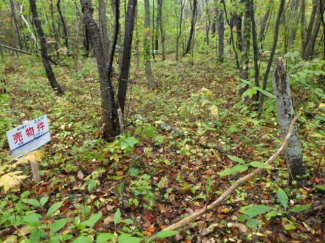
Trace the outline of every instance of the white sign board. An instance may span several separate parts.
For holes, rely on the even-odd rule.
[[[27,122],[22,125],[15,128],[7,132],[7,136],[10,149],[11,155],[16,157],[20,157],[40,147],[51,140],[48,122],[47,115],[43,115],[43,116]]]

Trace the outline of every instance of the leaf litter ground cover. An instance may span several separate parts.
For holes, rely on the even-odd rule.
[[[39,166],[41,171],[41,182],[35,185],[29,179],[18,182],[21,190],[1,191],[0,213],[6,216],[16,212],[16,219],[2,217],[0,228],[2,241],[12,242],[38,236],[32,230],[40,223],[48,226],[49,236],[41,235],[35,242],[57,237],[61,241],[88,242],[139,242],[140,237],[149,237],[174,222],[204,207],[213,201],[239,177],[246,174],[254,167],[259,167],[282,144],[273,106],[262,119],[256,119],[257,113],[252,106],[244,106],[238,97],[236,88],[238,84],[235,74],[230,72],[226,64],[217,66],[213,57],[198,61],[193,66],[186,58],[180,63],[169,61],[154,64],[155,77],[159,83],[159,89],[148,90],[143,71],[133,70],[125,122],[127,132],[119,137],[115,142],[109,144],[101,139],[101,118],[98,79],[95,66],[91,59],[80,60],[77,71],[71,59],[68,67],[55,67],[55,71],[66,92],[62,97],[55,96],[49,86],[41,68],[33,59],[23,57],[19,60],[9,60],[4,68],[8,94],[1,95],[1,115],[0,126],[2,131],[0,176],[6,175],[11,171],[19,171],[20,175],[30,176],[29,165],[23,163],[12,169],[13,162],[3,133],[26,120],[30,120],[40,115],[47,114],[50,122],[52,141],[41,149],[43,156]],[[221,206],[167,239],[174,242],[258,242],[288,242],[293,241],[322,242],[324,238],[324,217],[321,210],[306,214],[302,210],[310,210],[308,205],[324,200],[324,164],[322,155],[324,151],[324,138],[314,136],[320,124],[303,117],[300,132],[304,150],[304,159],[311,179],[309,187],[287,186],[288,176],[283,158],[279,158],[276,164],[241,187]],[[321,109],[313,109],[313,116],[321,116],[325,112]]]

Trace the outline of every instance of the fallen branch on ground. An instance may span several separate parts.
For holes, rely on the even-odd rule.
[[[7,49],[17,52],[28,55],[32,55],[32,54],[26,51],[15,48],[1,44],[1,46]]]
[[[263,168],[259,168],[254,170],[250,173],[245,176],[244,176],[239,179],[225,191],[219,196],[219,198],[212,203],[200,210],[177,222],[169,226],[162,230],[163,231],[170,231],[175,230],[184,226],[192,222],[209,211],[215,208],[219,205],[231,194],[240,186],[265,169]],[[298,114],[295,116],[291,122],[288,133],[284,139],[283,142],[282,146],[264,163],[266,164],[270,164],[283,152],[287,145],[289,139],[292,134],[294,129],[294,125],[298,118],[302,113],[303,108],[301,108]],[[150,238],[151,241],[157,238],[156,234]]]

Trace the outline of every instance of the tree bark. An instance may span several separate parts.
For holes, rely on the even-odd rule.
[[[179,41],[181,37],[182,33],[183,14],[184,6],[185,6],[185,2],[182,0],[180,2],[181,6],[180,11],[180,15],[178,25],[176,39],[176,59],[178,62],[179,58]],[[175,13],[177,13],[177,11],[175,8]],[[176,4],[176,0],[175,0],[175,4]]]
[[[165,54],[165,34],[163,28],[163,23],[162,8],[163,0],[158,0],[159,10],[158,14],[159,16],[159,20],[160,30],[161,38],[162,54],[162,61],[164,61],[166,59]],[[150,27],[150,22],[149,24],[149,29]]]
[[[312,58],[312,57],[314,50],[315,45],[319,31],[321,23],[320,16],[320,10],[319,10],[321,6],[317,0],[314,0],[313,13],[315,13],[315,14],[310,21],[306,37],[305,49],[304,50],[303,59],[307,60]]]
[[[58,83],[56,79],[50,63],[48,54],[47,49],[47,45],[46,38],[41,25],[41,22],[38,16],[37,12],[37,8],[35,0],[29,0],[32,14],[34,23],[35,26],[40,40],[41,51],[42,61],[49,81],[52,88],[58,95],[62,95],[64,92],[60,85]]]
[[[57,7],[61,21],[63,28],[64,37],[65,41],[65,46],[67,49],[67,54],[69,54],[69,44],[68,33],[66,23],[64,19],[64,17],[61,10],[61,4],[60,6],[61,0],[58,0],[57,3]]]
[[[240,65],[239,63],[238,56],[235,44],[233,30],[233,24],[229,21],[227,12],[226,5],[225,1],[223,0],[222,2],[223,4],[225,16],[226,21],[230,28],[231,40],[233,50],[235,54],[236,64],[238,69],[240,69]]]
[[[59,38],[55,23],[54,14],[53,4],[53,0],[50,0],[49,5],[50,3],[50,12],[51,20],[52,30],[53,30],[52,34],[55,40],[55,47],[57,59],[59,59],[60,54],[59,53]]]
[[[131,56],[132,40],[134,24],[135,15],[135,11],[137,3],[137,0],[129,0],[128,7],[126,15],[125,29],[123,49],[123,57],[122,61],[120,74],[119,78],[119,82],[118,99],[119,103],[122,113],[124,113],[128,83]]]
[[[19,46],[22,51],[23,47],[20,34],[20,30],[18,25],[18,21],[16,11],[16,4],[14,0],[10,0],[11,9],[12,13],[11,12],[12,16],[12,17],[14,21],[15,28],[17,33],[17,35]]]
[[[193,39],[195,28],[196,21],[197,17],[197,0],[193,0],[192,14],[191,19],[191,24],[189,36],[186,49],[182,56],[184,56],[190,52],[193,47],[192,45],[193,43]]]
[[[119,127],[117,111],[117,107],[114,101],[114,91],[112,85],[110,81],[109,72],[105,58],[104,51],[98,26],[93,18],[93,10],[91,0],[81,0],[82,6],[82,11],[84,15],[84,22],[89,33],[90,42],[91,42],[93,49],[94,56],[97,62],[99,77],[101,96],[102,113],[103,123],[103,138],[108,141],[112,141],[116,138],[114,137],[119,134]]]
[[[99,15],[99,21],[102,41],[103,45],[104,53],[106,61],[108,61],[108,58],[110,47],[109,39],[108,34],[107,20],[106,13],[106,0],[98,0],[99,4],[99,9],[98,7]]]
[[[216,12],[217,16],[217,22],[218,40],[218,61],[223,62],[224,62],[224,31],[225,33],[224,18],[223,11],[220,10],[220,8],[217,8]]]
[[[145,32],[144,47],[145,55],[144,53],[145,65],[145,72],[149,87],[151,88],[155,88],[157,85],[154,79],[154,77],[152,73],[150,58],[151,57],[150,52],[151,47],[150,46],[150,35],[151,37],[150,28],[150,24],[151,26],[150,19],[150,7],[149,0],[144,0],[145,10],[145,24],[144,22],[145,28]]]
[[[279,32],[279,28],[282,14],[283,14],[285,6],[285,0],[281,0],[281,1],[277,18],[276,22],[274,38],[273,45],[270,57],[268,63],[266,71],[264,75],[263,84],[263,90],[266,90],[268,77],[271,67],[275,53],[277,45]],[[260,117],[262,113],[264,100],[264,96],[261,92],[260,96],[260,100],[258,117]]]
[[[248,69],[249,71],[249,62],[250,42],[250,36],[251,24],[249,6],[249,0],[245,0],[245,9],[244,24],[244,28],[242,42],[242,53],[240,67],[240,78],[246,80],[250,79],[249,78]],[[239,89],[239,93],[240,97],[247,89],[249,85],[245,85],[243,88]]]
[[[273,8],[274,2],[274,0],[271,0],[268,5],[266,14],[264,15],[259,34],[259,39],[261,44],[263,42],[265,38],[265,34],[268,21],[270,17],[271,12]]]
[[[255,81],[255,86],[258,87],[259,87],[259,75],[258,56],[258,45],[256,28],[255,13],[254,0],[250,0],[249,2],[249,6],[252,24],[252,31],[253,41],[254,59],[254,63]],[[258,93],[257,96],[258,98]]]
[[[291,12],[288,23],[290,23],[287,25],[291,28],[289,31],[288,47],[292,46],[294,42],[298,28],[299,16],[299,0],[292,0],[291,5]]]
[[[275,102],[279,124],[281,128],[282,138],[286,136],[291,122],[294,117],[294,112],[291,94],[290,87],[289,79],[289,75],[287,69],[285,58],[280,58],[273,72],[273,79],[272,79],[274,95],[276,96]],[[290,175],[290,179],[296,180],[298,176],[303,176],[305,172],[302,161],[302,157],[301,144],[299,138],[298,131],[296,126],[293,133],[289,139],[287,147],[284,152],[288,171]]]

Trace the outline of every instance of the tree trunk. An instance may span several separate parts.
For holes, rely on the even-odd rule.
[[[268,21],[270,17],[271,12],[273,8],[274,2],[274,0],[271,0],[268,5],[266,14],[264,16],[263,20],[261,24],[260,32],[259,33],[259,38],[261,44],[264,41],[265,37],[266,29]]]
[[[250,42],[250,36],[251,24],[249,6],[249,0],[245,0],[245,8],[244,25],[244,29],[242,41],[242,52],[240,68],[240,78],[246,80],[250,79],[249,78],[248,69],[249,71],[249,62]],[[239,89],[239,93],[240,97],[247,89],[249,85],[245,85],[243,88]]]
[[[101,96],[101,100],[103,121],[103,138],[108,141],[113,141],[119,133],[118,120],[117,113],[117,109],[116,105],[114,101],[114,91],[110,81],[109,72],[105,58],[103,46],[101,40],[100,32],[98,26],[93,18],[93,10],[91,0],[81,0],[82,6],[82,11],[84,15],[84,21],[89,34],[90,41],[92,45],[93,49],[94,56],[97,62],[99,76]]]
[[[145,28],[145,32],[144,47],[145,55],[144,53],[145,65],[145,72],[149,87],[151,88],[155,88],[157,85],[154,79],[154,77],[152,73],[150,58],[151,57],[150,52],[151,47],[150,46],[150,35],[151,37],[150,28],[151,23],[150,18],[150,7],[149,0],[144,0],[145,10],[145,24],[144,22]]]
[[[18,41],[20,49],[23,50],[23,47],[20,34],[20,30],[18,25],[18,21],[16,13],[16,4],[14,0],[10,0],[11,9],[12,13],[12,16],[14,23],[17,34]]]
[[[305,0],[302,0],[301,7],[300,29],[301,35],[301,56],[303,56],[304,52],[304,48],[306,40],[306,26],[305,28],[306,24],[305,11],[306,6],[305,5]]]
[[[205,0],[206,8],[205,6],[206,10],[207,19],[206,24],[206,42],[208,46],[210,44],[209,37],[210,30],[211,24],[211,18],[209,9],[208,4],[208,0]]]
[[[128,7],[126,15],[125,30],[124,40],[123,57],[121,66],[121,70],[119,78],[119,82],[118,99],[121,110],[124,114],[124,109],[125,107],[127,90],[129,74],[130,66],[131,55],[132,41],[133,32],[135,15],[135,11],[137,3],[137,0],[129,0]]]
[[[293,45],[296,35],[296,33],[298,29],[299,15],[299,0],[292,0],[291,5],[291,12],[290,17],[288,23],[290,24],[288,25],[291,29],[289,31],[288,47],[290,47],[292,45]]]
[[[165,34],[163,28],[163,23],[162,12],[162,8],[163,0],[158,0],[159,10],[158,14],[159,16],[159,20],[160,30],[161,38],[162,54],[162,61],[164,61],[166,59],[165,54]],[[149,29],[150,27],[150,21],[149,23]]]
[[[310,21],[306,37],[307,37],[305,45],[305,51],[304,49],[303,59],[307,60],[312,58],[312,57],[314,50],[315,45],[319,31],[321,23],[320,16],[320,10],[319,10],[321,7],[318,1],[316,0],[314,0],[313,13],[315,13],[315,14]]]
[[[59,38],[55,23],[54,14],[53,4],[53,0],[50,0],[49,5],[50,3],[50,9],[51,21],[53,33],[52,34],[55,40],[55,47],[57,59],[59,59],[59,47],[58,42],[59,44]]]
[[[320,8],[320,20],[322,25],[323,31],[323,60],[325,60],[325,22],[324,18],[325,6],[325,1],[323,0],[319,0]]]
[[[183,0],[180,1],[181,6],[180,11],[180,15],[178,24],[176,40],[176,59],[178,62],[179,58],[179,42],[181,37],[182,31],[183,15],[183,10],[185,5],[185,1],[184,3]],[[175,9],[175,13],[177,13],[176,7]],[[175,0],[175,4],[176,4],[176,0]]]
[[[106,61],[108,61],[108,58],[110,47],[109,39],[108,34],[107,20],[106,13],[106,0],[98,0],[99,4],[99,9],[98,7],[99,15],[99,20],[101,35],[103,46],[105,58]]]
[[[191,19],[191,26],[188,40],[186,49],[183,55],[184,56],[190,52],[193,47],[192,45],[193,43],[193,39],[195,28],[196,21],[197,17],[197,0],[193,0],[192,14]]]
[[[217,16],[217,22],[218,40],[218,59],[220,62],[224,62],[224,34],[225,30],[224,23],[224,16],[223,11],[220,10],[220,8],[217,8],[216,12]]]
[[[223,5],[225,14],[225,18],[230,28],[231,40],[232,47],[235,54],[236,64],[238,69],[240,69],[240,65],[239,63],[238,56],[235,44],[233,30],[233,23],[232,23],[229,21],[225,2],[224,0],[222,1]]]
[[[66,23],[63,16],[61,9],[61,4],[60,6],[61,0],[58,0],[57,3],[57,7],[60,17],[63,28],[65,42],[65,46],[67,49],[67,54],[69,54],[69,46],[68,33]]]
[[[41,25],[41,22],[38,16],[37,12],[37,8],[35,0],[29,0],[32,14],[34,23],[35,26],[40,40],[41,51],[42,61],[49,81],[52,88],[58,95],[62,95],[64,92],[61,87],[58,83],[53,72],[49,59],[48,53],[47,50],[47,45],[46,38]]]
[[[254,58],[254,62],[255,80],[255,86],[258,87],[259,87],[259,75],[258,56],[258,45],[256,29],[255,13],[254,0],[250,0],[249,2],[250,8],[249,6],[251,18],[252,24],[252,30],[253,42]],[[257,96],[258,98],[258,93]]]
[[[291,94],[290,87],[289,79],[289,75],[287,69],[285,58],[280,58],[273,72],[273,79],[272,79],[274,95],[276,96],[275,102],[279,124],[281,128],[282,136],[283,140],[286,135],[289,129],[290,124],[294,116],[294,112]],[[290,179],[298,179],[297,176],[303,176],[305,172],[302,161],[302,157],[301,144],[299,138],[297,126],[296,126],[294,131],[289,140],[288,145],[284,152],[288,171],[290,175]]]
[[[263,90],[266,90],[268,77],[271,67],[275,53],[277,45],[279,32],[279,28],[281,20],[285,7],[285,0],[281,0],[281,1],[277,18],[276,22],[274,38],[273,45],[270,57],[268,63],[266,71],[264,75],[263,84]],[[264,100],[264,96],[261,92],[260,96],[260,100],[258,118],[262,113]]]
[[[154,40],[154,52],[158,52],[159,48],[159,21],[160,23],[159,19],[160,15],[159,17],[160,7],[159,0],[157,0],[157,11],[156,20],[154,27],[154,36],[153,34]],[[152,1],[155,2],[155,0]],[[154,5],[153,6],[154,8]],[[154,16],[153,17],[154,19]]]

